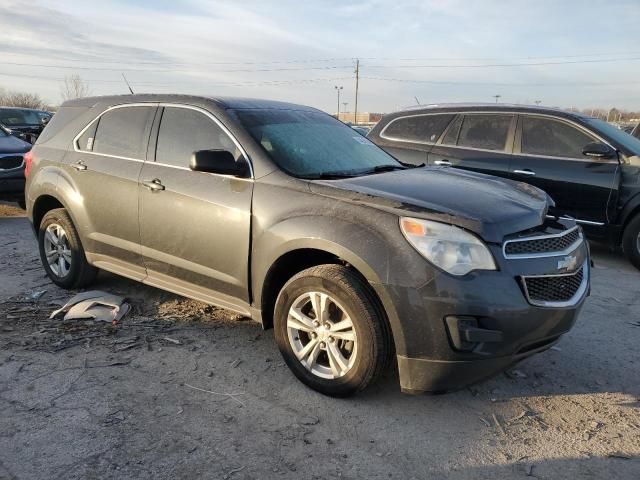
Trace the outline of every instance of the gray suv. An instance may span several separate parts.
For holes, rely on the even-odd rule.
[[[275,328],[275,338],[288,366],[301,381],[325,395],[344,396],[357,392],[376,379],[393,358],[397,361],[402,392],[452,390],[485,378],[534,353],[547,349],[571,328],[589,290],[590,255],[580,227],[569,219],[548,217],[551,198],[534,186],[476,173],[436,167],[410,167],[399,162],[346,125],[315,109],[281,102],[231,98],[210,98],[170,95],[135,95],[78,99],[65,103],[47,126],[27,159],[27,210],[38,239],[43,268],[54,283],[67,289],[87,286],[101,269],[228,309]]]

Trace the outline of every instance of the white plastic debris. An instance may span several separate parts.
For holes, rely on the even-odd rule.
[[[93,319],[108,322],[119,321],[130,309],[130,305],[127,303],[125,298],[100,291],[89,291],[78,294],[73,297],[64,305],[59,309],[54,311],[49,318],[63,318],[64,320],[85,319]]]

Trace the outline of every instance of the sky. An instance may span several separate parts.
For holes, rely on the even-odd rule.
[[[496,101],[511,103],[541,103],[548,106],[640,110],[640,0],[434,1],[418,0],[157,0],[129,0],[30,2],[0,0],[0,88],[39,93],[49,104],[59,104],[64,76],[79,74],[94,95],[129,93],[121,75],[125,75],[135,92],[179,93],[266,98],[302,103],[335,113],[338,103],[336,86],[342,86],[340,110],[353,111],[355,95],[355,59],[360,59],[358,111],[385,112],[420,103]]]

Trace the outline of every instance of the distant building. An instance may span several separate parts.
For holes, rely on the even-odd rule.
[[[381,119],[383,114],[379,113],[358,112],[356,120],[353,112],[339,112],[338,119],[346,123],[356,124],[361,125],[369,125],[377,123]]]

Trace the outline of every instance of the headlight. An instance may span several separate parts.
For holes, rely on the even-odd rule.
[[[497,270],[496,265],[492,255],[485,244],[477,237],[460,228],[438,222],[402,217],[400,221],[400,227],[406,239],[417,251],[429,261],[438,267],[453,275],[464,275],[474,270]]]

